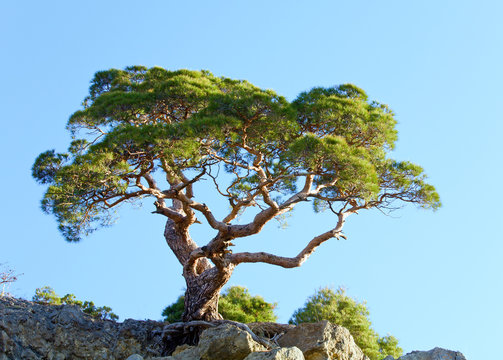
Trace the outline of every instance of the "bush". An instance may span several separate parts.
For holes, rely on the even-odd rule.
[[[238,286],[234,286],[227,289],[220,297],[218,309],[224,319],[231,320],[243,323],[258,322],[273,322],[277,321],[277,317],[274,313],[276,303],[268,303],[260,296],[253,296],[249,294],[248,289]],[[162,312],[163,320],[171,323],[181,321],[184,310],[184,297],[183,295],[178,298],[176,302],[166,307]]]
[[[114,313],[113,313],[111,308],[107,306],[100,307],[96,307],[92,301],[81,301],[76,299],[74,294],[67,294],[60,298],[50,286],[44,286],[44,287],[36,289],[35,294],[32,299],[32,301],[43,304],[56,305],[75,305],[81,308],[83,312],[95,317],[102,319],[118,320],[120,318]]]
[[[368,310],[365,302],[361,303],[346,295],[345,290],[341,288],[334,292],[331,288],[322,288],[307,300],[303,307],[295,311],[289,323],[294,324],[298,324],[306,322],[317,322],[323,320],[327,320],[335,324],[340,325],[348,329],[353,337],[356,343],[371,360],[379,360],[389,355],[397,358],[402,355],[403,351],[398,345],[398,340],[392,336],[381,337],[372,329]]]

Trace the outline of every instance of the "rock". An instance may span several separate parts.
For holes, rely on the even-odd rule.
[[[242,360],[252,353],[258,351],[263,351],[267,350],[261,345],[254,341],[249,333],[235,326],[228,324],[223,324],[215,327],[209,328],[202,332],[197,346],[182,345],[177,347],[171,356],[164,359],[169,360]]]
[[[156,321],[143,321],[127,320],[122,323],[118,323],[110,320],[101,320],[84,313],[77,306],[65,305],[54,306],[38,304],[33,302],[9,297],[0,297],[0,360],[29,359],[37,360],[42,359],[62,360],[71,359],[126,359],[133,354],[144,357],[163,356],[163,345],[161,335],[164,324]]]
[[[285,324],[280,324],[268,322],[255,322],[247,324],[250,329],[258,336],[269,338],[272,338],[279,335],[283,334],[292,329],[295,328],[295,325]]]
[[[199,349],[196,347],[192,346],[187,348],[173,356],[165,358],[167,359],[165,360],[200,360],[201,358],[200,354],[199,353]]]
[[[429,351],[414,351],[403,356],[397,360],[466,360],[465,356],[461,353],[456,351],[452,351],[436,347]]]
[[[257,351],[262,351],[267,350],[261,345],[254,341],[249,333],[229,324],[224,324],[219,326],[207,329],[201,335],[198,346],[200,357],[204,360],[241,360],[251,353]]]
[[[144,359],[141,355],[135,354],[134,354],[130,356],[125,360],[144,360]]]
[[[306,360],[327,360],[331,359],[346,360],[369,360],[355,343],[348,330],[340,326],[332,324],[327,321],[323,321],[316,323],[303,323],[290,330],[278,340],[278,344],[283,347],[297,346],[302,352]]]
[[[270,351],[262,352],[256,352],[252,353],[245,358],[245,360],[305,360],[302,352],[299,348],[295,347],[290,347],[286,348],[277,348]]]
[[[188,349],[193,348],[194,347],[187,344],[182,344],[184,345],[177,346],[172,355],[177,355],[177,354],[182,352]]]
[[[140,321],[128,319],[121,323],[109,320],[101,320],[84,313],[76,306],[64,305],[56,306],[40,304],[24,300],[7,297],[0,297],[0,360],[40,360],[44,359],[53,360],[86,359],[100,360],[111,359],[142,360],[333,360],[369,360],[356,345],[348,330],[325,321],[313,324],[290,325],[269,323],[253,323],[248,325],[255,334],[277,341],[281,347],[268,350],[253,339],[250,333],[234,325],[226,323],[215,327],[211,327],[202,332],[197,346],[184,345],[176,346],[183,342],[164,331],[166,323],[152,321]],[[411,352],[398,360],[466,360],[462,353],[436,348],[426,352]],[[174,349],[172,356],[165,356]],[[395,360],[389,356],[384,360]]]

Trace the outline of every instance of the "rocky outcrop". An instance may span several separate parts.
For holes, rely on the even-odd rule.
[[[176,349],[172,357],[167,357],[166,359],[178,360],[193,359],[216,360],[232,359],[239,360],[243,360],[250,354],[257,351],[266,351],[267,349],[253,340],[249,333],[229,324],[224,324],[219,326],[207,329],[202,333],[197,346],[181,346]]]
[[[245,358],[245,360],[306,360],[302,352],[299,348],[295,347],[289,347],[287,348],[277,348],[270,351],[262,352],[256,352],[252,353]]]
[[[335,325],[327,321],[322,321],[317,323],[307,323],[301,324],[290,330],[278,340],[278,344],[283,347],[296,346],[302,351],[306,360],[327,360],[331,359],[346,360],[370,360],[355,343],[349,331],[341,326]]]
[[[57,306],[42,305],[27,301],[8,297],[0,297],[0,360],[9,360],[20,359],[31,360],[46,359],[53,360],[76,359],[124,359],[135,353],[144,356],[162,356],[164,350],[160,335],[163,328],[163,323],[154,321],[137,321],[128,319],[122,323],[106,320],[97,319],[84,313],[76,306],[65,305]]]
[[[43,305],[19,299],[0,297],[0,360],[70,360],[99,359],[138,360],[336,360],[369,360],[358,347],[347,329],[324,321],[312,324],[290,325],[267,323],[253,323],[248,326],[220,323],[205,330],[200,334],[197,346],[185,345],[177,346],[176,339],[168,334],[170,329],[164,323],[153,321],[139,321],[128,319],[122,323],[94,318],[82,312],[78,307],[69,305],[53,306]],[[426,352],[414,352],[403,356],[398,360],[467,360],[461,353],[436,348]],[[259,338],[255,335],[270,339],[268,341]],[[389,356],[386,360],[395,360]],[[252,337],[250,329],[255,333]],[[270,345],[268,349],[263,344]]]
[[[398,360],[466,360],[463,354],[459,352],[448,350],[437,347],[429,351],[414,351],[397,359]],[[383,360],[394,360],[390,355]]]

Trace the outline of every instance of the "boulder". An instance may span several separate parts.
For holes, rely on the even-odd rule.
[[[344,360],[369,360],[355,343],[351,335],[348,330],[340,326],[331,323],[327,321],[323,321],[316,323],[303,323],[290,330],[278,340],[278,344],[282,347],[287,347],[296,346],[302,351],[306,360],[329,360],[333,359]]]
[[[290,347],[286,348],[277,348],[270,351],[254,352],[247,356],[244,360],[305,360],[302,352],[299,348],[295,347]]]
[[[144,360],[144,359],[141,355],[137,354],[134,354],[130,356],[125,360]]]
[[[251,331],[258,336],[267,338],[271,338],[279,336],[296,327],[295,325],[287,324],[281,324],[269,322],[255,322],[247,324]]]
[[[466,360],[465,356],[460,352],[448,350],[437,347],[429,351],[414,351],[403,356],[397,360]]]
[[[206,360],[241,360],[251,353],[257,351],[262,351],[266,350],[263,346],[253,340],[250,334],[247,332],[229,324],[224,324],[219,326],[207,329],[201,335],[197,348],[198,348],[201,359]]]

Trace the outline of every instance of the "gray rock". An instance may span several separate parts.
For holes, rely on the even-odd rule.
[[[269,351],[253,340],[249,333],[233,325],[225,324],[207,329],[202,333],[198,346],[181,345],[177,347],[171,356],[166,357],[167,350],[176,346],[163,336],[164,323],[153,321],[139,321],[128,319],[122,323],[98,319],[84,313],[78,307],[66,305],[56,306],[43,305],[24,300],[7,297],[0,297],[0,360],[57,360],[84,359],[103,360],[107,359],[148,360],[324,360],[332,359],[343,360],[369,360],[357,346],[347,329],[325,321],[313,324],[302,324],[297,326],[269,323],[256,323],[249,326],[257,335],[277,339],[281,347]],[[414,352],[403,356],[398,360],[466,360],[462,353],[436,348],[426,352]],[[391,356],[385,360],[394,360]]]
[[[303,323],[290,330],[278,340],[278,344],[283,347],[297,346],[302,352],[306,360],[328,360],[332,359],[345,360],[369,360],[355,343],[351,335],[348,330],[340,326],[334,325],[327,321],[322,321],[317,323]]]
[[[164,324],[159,322],[127,320],[123,323],[119,323],[109,320],[101,320],[84,313],[77,307],[68,305],[54,306],[44,305],[24,300],[7,297],[0,297],[0,360],[29,359],[37,360],[42,359],[58,360],[77,359],[127,359],[132,353],[144,357],[163,356],[163,345],[161,335]]]
[[[167,359],[165,360],[200,360],[201,358],[198,347],[191,346],[184,349],[184,350],[177,353],[171,357],[167,357]]]
[[[295,325],[285,324],[281,324],[269,322],[255,322],[253,323],[247,323],[248,327],[252,330],[254,334],[261,337],[272,338],[279,335],[283,334],[292,329],[295,328]]]
[[[186,350],[189,349],[193,348],[195,346],[191,346],[187,344],[182,344],[184,345],[177,346],[173,353],[172,354],[173,356]]]
[[[251,353],[257,351],[262,351],[266,350],[263,346],[253,340],[250,334],[247,332],[229,324],[224,324],[217,327],[210,328],[204,331],[201,336],[197,347],[202,360],[241,360]]]
[[[201,335],[197,346],[193,346],[183,345],[176,348],[171,357],[162,358],[164,360],[242,360],[255,351],[265,351],[266,349],[261,345],[254,341],[249,333],[235,326],[228,324],[223,324],[219,326],[206,329]]]
[[[135,354],[134,354],[130,356],[125,360],[144,360],[144,359],[141,355]]]
[[[403,356],[397,360],[466,360],[465,356],[461,353],[456,351],[452,351],[436,347],[429,351],[414,351]]]
[[[245,358],[245,360],[305,360],[302,352],[299,348],[295,347],[290,347],[286,348],[277,348],[270,351],[264,352],[256,352],[252,353]]]

